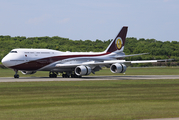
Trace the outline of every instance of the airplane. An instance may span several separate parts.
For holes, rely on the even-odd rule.
[[[148,54],[146,53],[127,55],[123,52],[127,33],[128,28],[127,26],[123,26],[119,33],[117,35],[115,39],[114,38],[104,52],[68,52],[70,51],[65,52],[49,49],[35,49],[19,48],[11,50],[2,60],[2,64],[7,67],[13,69],[15,72],[14,78],[19,78],[18,70],[19,71],[20,71],[24,74],[33,74],[37,72],[38,71],[49,71],[49,77],[52,78],[56,78],[58,74],[58,73],[62,73],[62,77],[65,78],[79,78],[83,76],[84,75],[88,75],[91,73],[96,74],[94,73],[100,70],[104,67],[110,68],[111,72],[114,73],[125,73],[125,70],[126,72],[128,66],[133,63],[146,63],[157,62],[160,60],[155,60],[133,61],[128,61],[122,60],[126,57]]]

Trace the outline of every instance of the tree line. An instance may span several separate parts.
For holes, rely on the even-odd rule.
[[[42,37],[31,37],[27,38],[23,36],[12,37],[10,36],[0,36],[0,60],[11,50],[15,48],[42,48],[53,49],[61,51],[82,52],[87,52],[91,51],[96,52],[101,52],[105,50],[112,40],[113,39],[105,40],[98,40],[94,41],[88,40],[71,40],[67,38],[57,37],[59,36],[49,37],[48,36]],[[174,59],[179,60],[179,42],[175,41],[169,42],[171,41],[165,41],[165,42],[154,40],[156,39],[145,39],[143,38],[139,39],[132,37],[130,38],[126,38],[125,47],[124,46],[124,51],[126,55],[131,54],[145,53],[149,53],[151,54],[145,55],[137,56],[125,58],[127,60],[140,60],[159,59]]]

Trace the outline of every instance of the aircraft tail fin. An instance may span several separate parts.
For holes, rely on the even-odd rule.
[[[124,48],[125,41],[127,33],[128,27],[126,26],[124,26],[120,31],[116,37],[110,44],[105,51],[106,52],[110,53],[115,51],[119,51],[120,52],[121,51],[122,52]]]

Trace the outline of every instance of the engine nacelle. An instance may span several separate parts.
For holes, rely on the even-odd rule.
[[[89,75],[91,72],[91,68],[88,66],[77,66],[75,69],[75,74],[79,76],[85,75]]]
[[[33,74],[37,72],[35,71],[21,71],[23,75],[24,74]]]
[[[114,73],[124,73],[125,72],[127,68],[125,64],[124,64],[114,63],[116,64],[112,64],[110,67],[111,72]]]

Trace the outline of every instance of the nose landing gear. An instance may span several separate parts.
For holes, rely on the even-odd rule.
[[[18,70],[14,70],[15,72],[14,78],[19,78]]]

